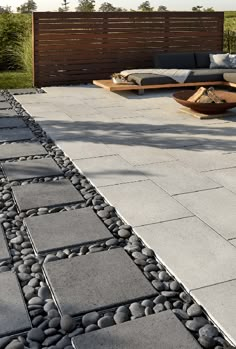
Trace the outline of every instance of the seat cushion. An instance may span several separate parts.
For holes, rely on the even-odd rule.
[[[236,83],[236,70],[235,68],[235,72],[227,72],[223,74],[224,80],[232,83]]]
[[[161,53],[156,53],[154,56],[154,66],[155,68],[166,69],[176,68],[177,69],[192,69],[196,68],[195,59],[194,53],[165,53],[159,54]]]
[[[128,76],[127,80],[130,82],[134,82],[135,84],[143,86],[148,85],[170,84],[177,83],[172,79],[168,77],[158,75],[154,74],[150,74],[139,73],[135,74],[132,74]]]
[[[192,70],[187,79],[186,82],[199,82],[224,81],[223,73],[231,73],[236,72],[236,70],[234,69],[195,69],[197,70]]]

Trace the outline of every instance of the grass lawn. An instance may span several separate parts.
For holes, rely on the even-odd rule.
[[[28,88],[32,87],[33,82],[32,81],[32,75],[29,73],[25,72],[21,72],[11,71],[13,72],[5,71],[0,71],[0,89],[22,88]]]

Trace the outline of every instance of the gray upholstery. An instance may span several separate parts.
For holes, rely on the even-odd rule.
[[[187,79],[185,82],[188,83],[192,82],[225,81],[223,76],[226,72],[229,75],[233,75],[233,73],[236,74],[236,69],[195,69],[193,70],[192,70]],[[129,75],[128,80],[133,82],[139,85],[143,86],[147,85],[170,84],[178,83],[172,79],[171,78],[153,74],[144,74],[138,73],[140,74],[133,74]]]
[[[236,69],[234,69],[234,72],[228,72],[223,74],[224,80],[232,83],[236,83]]]
[[[196,67],[195,62],[195,58],[194,53],[165,53],[159,54],[161,53],[156,53],[154,56],[154,66],[155,68],[166,69],[176,68],[177,69],[193,69]]]
[[[207,52],[196,52],[195,54],[196,68],[204,69],[205,68],[209,68],[210,64],[210,62],[209,53]]]

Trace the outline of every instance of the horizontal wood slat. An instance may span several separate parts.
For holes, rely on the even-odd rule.
[[[153,56],[155,52],[179,52],[210,51],[222,51],[223,45],[223,30],[224,14],[220,12],[207,13],[181,12],[154,12],[150,13],[136,12],[106,13],[97,12],[93,13],[75,12],[64,13],[54,12],[35,12],[33,16],[33,30],[34,36],[33,40],[34,54],[34,86],[43,86],[87,83],[95,79],[108,79],[112,73],[125,69],[140,68],[148,68],[153,66]]]

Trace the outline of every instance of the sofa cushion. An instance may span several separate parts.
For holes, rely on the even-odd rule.
[[[199,82],[224,81],[223,74],[226,73],[231,73],[235,72],[236,74],[236,69],[195,69],[197,70],[192,70],[187,79],[186,82]]]
[[[236,70],[235,68],[235,72],[231,73],[233,72],[229,73],[227,72],[223,74],[224,80],[232,83],[236,83]]]
[[[229,54],[230,69],[231,68],[235,68],[236,70],[236,54]]]
[[[209,54],[210,62],[210,69],[226,68],[230,68],[229,54],[227,53],[225,54]]]
[[[179,69],[192,69],[196,68],[195,61],[194,53],[156,53],[154,56],[154,66],[155,68],[166,69],[170,69],[174,68]]]
[[[134,82],[135,84],[143,86],[148,85],[152,85],[171,84],[176,83],[177,85],[177,82],[172,79],[168,77],[158,75],[154,74],[150,74],[138,73],[136,74],[132,74],[128,76],[127,80],[130,82]]]
[[[209,68],[210,64],[210,61],[209,52],[196,52],[195,55],[196,67],[201,69],[204,68],[202,69],[206,68]]]

